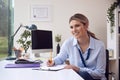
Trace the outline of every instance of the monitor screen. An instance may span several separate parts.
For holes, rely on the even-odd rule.
[[[49,52],[52,51],[53,47],[52,38],[52,31],[44,30],[33,30],[32,33],[32,52],[35,53]]]

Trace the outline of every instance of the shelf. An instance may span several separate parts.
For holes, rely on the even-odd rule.
[[[109,55],[109,61],[111,62],[110,65],[110,71],[115,73],[116,74],[116,78],[115,76],[116,80],[120,80],[119,78],[120,78],[119,76],[120,74],[119,75],[120,69],[120,7],[118,10],[118,8],[114,11],[115,17],[115,24],[114,31],[114,35],[111,39],[111,33],[110,32],[111,28],[110,30],[111,26],[110,28],[110,23],[107,23],[107,49],[108,49],[110,54]]]
[[[109,58],[109,60],[117,60],[114,58]]]

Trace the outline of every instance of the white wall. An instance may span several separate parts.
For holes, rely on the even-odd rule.
[[[14,20],[14,30],[15,32],[21,22],[24,25],[29,25],[34,23],[35,24],[38,26],[38,29],[52,30],[54,34],[53,36],[54,36],[57,34],[61,34],[62,36],[62,40],[61,44],[62,44],[64,40],[71,36],[69,25],[68,21],[71,16],[76,13],[81,13],[85,14],[88,18],[90,22],[90,24],[89,29],[96,34],[97,37],[102,40],[105,44],[106,47],[107,43],[107,24],[106,26],[107,19],[106,21],[107,10],[113,0],[13,0],[15,1],[15,5],[14,14],[15,15]],[[52,14],[51,16],[53,20],[45,22],[38,21],[34,21],[34,22],[30,20],[30,9],[31,5],[51,5],[52,11],[51,9]],[[21,29],[15,37],[15,46],[17,45],[16,43],[16,39],[17,41],[19,35],[23,29]],[[56,51],[55,49],[56,43],[54,42],[54,52]],[[53,38],[54,41],[54,37]]]

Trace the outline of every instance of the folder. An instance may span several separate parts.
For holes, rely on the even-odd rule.
[[[5,68],[33,68],[40,67],[40,64],[9,64],[5,65]]]

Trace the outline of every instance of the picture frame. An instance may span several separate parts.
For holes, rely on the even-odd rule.
[[[51,21],[51,7],[48,5],[32,5],[31,8],[31,21]]]

